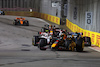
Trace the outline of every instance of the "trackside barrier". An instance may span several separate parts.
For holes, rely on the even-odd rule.
[[[60,25],[60,18],[55,16],[49,15],[50,14],[39,13],[40,15],[39,14],[40,17],[39,18],[47,20],[57,24]]]
[[[28,16],[35,17],[47,20],[57,24],[60,25],[60,18],[58,17],[47,14],[37,12],[33,11],[34,12],[24,11],[5,11],[6,16],[7,15],[11,15],[22,16]]]
[[[91,37],[91,40],[92,44],[97,46],[100,47],[100,33],[95,32],[83,29],[78,26],[79,25],[74,24],[67,19],[66,20],[66,26],[73,32],[82,32],[83,34],[83,36],[87,36]]]

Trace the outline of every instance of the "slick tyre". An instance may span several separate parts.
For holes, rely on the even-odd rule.
[[[37,42],[39,42],[39,36],[33,36],[32,42],[34,46],[38,46]]]
[[[71,42],[71,40],[67,40],[66,39],[65,44],[66,49],[68,49],[69,50]]]
[[[26,26],[29,26],[29,22],[27,20]]]
[[[17,22],[15,21],[13,21],[13,25],[17,25]]]
[[[46,50],[45,45],[46,47],[47,41],[46,39],[40,39],[38,47],[41,49],[39,50]]]
[[[84,43],[83,38],[79,38],[76,43],[76,51],[78,52],[82,52],[83,50],[83,41]]]
[[[91,46],[91,38],[89,37],[83,37],[85,43],[86,42],[89,43],[84,45],[86,46]]]

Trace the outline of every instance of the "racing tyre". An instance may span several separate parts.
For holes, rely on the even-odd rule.
[[[27,20],[26,26],[29,26],[29,22]]]
[[[5,15],[4,10],[2,14],[3,15]]]
[[[79,38],[76,42],[76,51],[78,52],[82,52],[84,47],[83,46],[83,42],[84,44],[83,38]]]
[[[17,25],[21,25],[20,21],[16,22],[17,23]]]
[[[1,14],[4,15],[5,15],[5,13]]]
[[[1,13],[1,15],[5,15],[5,13]]]
[[[65,44],[66,49],[68,49],[69,50],[71,42],[71,40],[67,40],[66,39]]]
[[[25,26],[29,26],[29,22],[28,21],[24,21],[23,24]]]
[[[91,46],[91,38],[89,37],[83,37],[84,41],[85,42],[87,42],[83,45],[87,46]]]
[[[33,36],[32,41],[32,45],[37,46],[38,46],[37,42],[39,42],[39,36]]]
[[[45,45],[46,47],[47,41],[46,39],[40,39],[38,47],[41,49],[39,50],[46,50]]]
[[[17,25],[17,22],[15,21],[12,23],[15,25]]]

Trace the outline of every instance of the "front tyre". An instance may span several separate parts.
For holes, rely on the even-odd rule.
[[[17,22],[15,21],[13,21],[13,25],[17,25]]]
[[[37,46],[38,46],[37,42],[39,42],[39,36],[33,36],[32,41],[32,45]]]

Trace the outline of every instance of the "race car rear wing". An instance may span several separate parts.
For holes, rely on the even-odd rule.
[[[80,33],[68,32],[68,35],[79,35],[77,34],[82,35],[84,34],[82,33]]]
[[[17,19],[21,19],[25,20],[25,18],[15,18]]]

